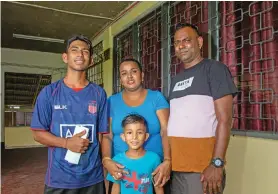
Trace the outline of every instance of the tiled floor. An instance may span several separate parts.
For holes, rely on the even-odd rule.
[[[47,166],[47,148],[27,148],[25,149],[20,149],[2,150],[1,157],[1,163],[2,167],[1,172],[2,177],[1,184],[2,188],[1,189],[1,194],[42,194],[44,187],[44,178]]]

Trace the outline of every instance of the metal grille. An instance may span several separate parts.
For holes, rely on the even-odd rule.
[[[171,77],[176,75],[183,67],[183,66],[180,60],[175,56],[174,39],[175,26],[179,23],[191,23],[197,26],[200,32],[201,32],[204,39],[204,43],[202,51],[202,56],[204,57],[208,57],[208,34],[205,32],[208,32],[208,2],[187,1],[185,2],[171,2],[170,7],[170,35],[171,43],[169,51],[170,49],[170,73]]]
[[[219,42],[219,52],[221,61],[228,65],[239,90],[239,92],[234,102],[234,129],[267,131],[272,132],[277,132],[278,110],[278,68],[277,62],[278,55],[277,51],[278,13],[278,6],[277,2],[222,2],[218,4],[220,9]]]
[[[139,51],[140,61],[143,66],[143,71],[145,75],[144,80],[144,86],[149,89],[157,90],[161,90],[161,63],[162,65],[161,56],[161,51],[162,53],[161,46],[161,13],[160,8],[145,17],[139,21]]]
[[[113,71],[113,80],[114,78],[113,85],[113,93],[115,93],[120,92],[122,88],[121,87],[119,70],[119,66],[122,60],[128,58],[132,58],[133,56],[133,39],[132,28],[130,28],[120,34],[119,36],[115,37],[115,56],[116,60],[114,60]]]
[[[101,40],[101,42],[97,44],[97,45],[93,47],[93,62],[94,62],[92,66],[88,68],[87,73],[87,79],[92,82],[101,86],[102,88],[103,86],[103,43]]]
[[[160,89],[165,86],[161,81],[160,75],[165,73],[171,76],[175,76],[183,67],[180,61],[176,58],[173,43],[175,25],[181,22],[188,22],[196,25],[204,38],[204,45],[202,51],[202,57],[219,60],[228,66],[233,76],[235,83],[239,90],[238,96],[234,99],[233,114],[234,119],[233,128],[239,130],[247,130],[264,131],[278,133],[278,65],[276,61],[278,60],[278,42],[277,38],[278,30],[278,2],[197,2],[189,1],[187,2],[168,2],[163,5],[168,5],[169,17],[169,22],[161,22],[161,20],[158,9],[139,21],[139,47],[138,51],[139,57],[143,64],[146,75],[145,80],[145,84],[147,88]],[[116,39],[116,64],[119,64],[119,60],[125,57],[134,55],[134,48],[132,48],[132,43],[135,38],[131,28],[120,34]],[[162,50],[168,51],[169,55],[169,68],[165,68],[164,62],[161,68]],[[114,92],[120,91],[120,86],[118,76],[118,66],[114,70]],[[163,37],[159,29],[165,29],[166,24],[169,30],[168,37]],[[166,40],[170,44],[165,44]]]

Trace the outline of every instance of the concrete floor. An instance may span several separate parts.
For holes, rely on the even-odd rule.
[[[1,194],[42,194],[44,189],[44,179],[47,167],[47,147],[41,148],[34,148],[12,149],[2,149],[1,158]]]

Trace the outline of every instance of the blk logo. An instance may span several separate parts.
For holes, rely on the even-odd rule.
[[[54,105],[54,109],[57,110],[62,110],[67,109],[67,105]]]

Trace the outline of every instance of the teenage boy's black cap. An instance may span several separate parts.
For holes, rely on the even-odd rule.
[[[92,44],[90,40],[85,36],[81,34],[79,34],[71,36],[68,40],[65,41],[66,45],[66,51],[67,51],[71,43],[76,40],[84,41],[89,47],[90,54],[92,57],[93,52],[92,48]]]

